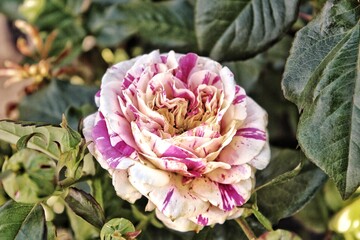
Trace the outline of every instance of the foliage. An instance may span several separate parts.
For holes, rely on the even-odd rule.
[[[334,5],[328,1],[321,14],[299,32],[294,42],[285,70],[283,84],[285,95],[288,99],[296,103],[302,112],[298,127],[298,135],[299,143],[307,156],[311,159],[332,178],[344,198],[348,198],[358,187],[360,183],[359,173],[360,165],[358,160],[360,156],[360,140],[359,131],[360,127],[359,82],[359,61],[360,27],[359,23],[360,9],[358,2],[354,1],[340,1]]]
[[[191,239],[196,240],[247,239],[254,235],[262,239],[359,239],[360,133],[360,62],[359,58],[360,32],[360,3],[356,0],[278,0],[225,0],[219,1],[195,0],[95,0],[91,1],[51,0],[6,0],[0,2],[0,10],[11,24],[19,18],[34,26],[23,33],[13,31],[13,39],[26,37],[27,41],[36,45],[35,55],[46,51],[46,59],[32,58],[32,54],[26,54],[21,63],[6,65],[8,70],[21,70],[16,83],[25,80],[23,76],[30,76],[37,79],[36,84],[24,85],[24,98],[6,111],[15,110],[12,120],[0,120],[0,232],[3,239],[55,239],[60,236],[79,239]],[[165,228],[152,212],[144,212],[145,198],[130,204],[117,197],[109,177],[88,152],[82,133],[82,119],[96,110],[94,96],[98,89],[101,77],[114,59],[126,59],[155,49],[183,52],[192,51],[219,61],[231,69],[237,81],[269,114],[269,131],[272,154],[270,165],[265,169],[256,173],[256,188],[249,202],[244,205],[245,213],[241,218],[206,228],[199,232],[181,233]],[[19,39],[18,47],[23,54],[30,51],[31,45]],[[52,64],[46,73],[41,72],[42,59]],[[31,66],[39,66],[35,72]]]

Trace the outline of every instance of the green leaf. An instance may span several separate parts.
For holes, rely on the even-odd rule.
[[[135,227],[133,225],[129,220],[122,218],[114,218],[116,219],[112,219],[105,224],[101,230],[100,234],[101,240],[110,240],[118,238],[118,239],[122,239],[121,236],[125,237],[123,239],[135,239],[131,237],[126,237],[130,234],[132,234],[136,237],[140,232],[139,231],[135,231]]]
[[[94,87],[74,85],[67,81],[53,79],[50,84],[37,92],[24,98],[19,105],[20,117],[21,120],[29,121],[44,122],[54,124],[59,124],[62,120],[62,115],[71,107],[80,108],[86,105],[92,104],[94,110],[95,110],[94,95],[98,89]],[[72,128],[76,129],[80,118],[84,116],[79,116],[76,118],[71,118],[73,121],[68,123]],[[83,113],[85,114],[89,111],[88,111]]]
[[[23,4],[19,7],[19,10],[26,19],[30,22],[34,22],[35,19],[40,15],[44,8],[45,4],[45,0],[24,0]]]
[[[86,33],[83,22],[83,17],[80,13],[85,10],[81,8],[86,5],[82,1],[58,0],[44,1],[43,6],[35,12],[31,8],[39,8],[39,0],[35,0],[38,2],[31,4],[22,4],[22,13],[23,11],[26,18],[42,32],[49,33],[55,29],[58,31],[57,37],[53,43],[50,53],[52,55],[57,55],[63,50],[66,45],[70,43],[72,47],[72,50],[66,58],[69,62],[77,57],[80,54],[82,41],[86,35]]]
[[[298,33],[294,42],[286,67],[283,79],[283,87],[286,98],[295,103],[302,112],[299,122],[297,135],[300,145],[307,157],[333,179],[343,198],[348,198],[357,188],[360,184],[360,79],[359,74],[360,64],[359,55],[360,33],[360,6],[357,0],[343,1],[328,1],[321,14],[300,31]]]
[[[308,161],[301,152],[293,150],[284,150],[272,149],[272,158],[268,167],[264,170],[257,172],[256,180],[258,185],[265,184],[278,176],[293,169],[298,165],[300,161],[304,161],[305,164],[300,173],[296,176],[288,180],[288,181],[265,187],[257,191],[257,204],[260,211],[265,216],[273,223],[277,223],[280,219],[291,216],[300,209],[313,198],[316,192],[323,184],[326,179],[326,175],[319,169]]]
[[[297,17],[299,0],[279,0],[275,1],[269,0],[226,0],[218,1],[198,0],[196,4],[195,17],[195,26],[196,34],[200,50],[205,54],[210,55],[211,58],[219,60],[226,60],[245,59],[255,55],[269,47],[273,43],[279,39],[290,27]]]
[[[255,88],[256,84],[259,80],[262,69],[265,65],[264,61],[261,57],[257,57],[244,61],[226,62],[222,63],[227,66],[234,74],[237,85],[238,84],[246,90],[247,92]]]
[[[329,214],[327,206],[324,197],[324,192],[320,191],[316,194],[316,195],[313,200],[308,203],[302,210],[295,215],[295,219],[298,221],[308,229],[309,229],[316,233],[325,233],[328,227],[329,218]]]
[[[13,240],[21,240],[25,239],[30,240],[37,240],[46,239],[46,227],[44,210],[40,204],[28,204],[18,203],[13,201],[9,201],[1,207],[0,210],[0,230],[2,239]]]
[[[0,1],[0,12],[4,14],[9,19],[13,20],[22,18],[22,16],[18,10],[20,5],[22,4],[23,0],[15,0],[11,1]]]
[[[42,140],[46,141],[46,137],[43,135],[39,133],[35,133],[37,132],[33,133],[32,133],[28,135],[23,136],[20,138],[19,139],[16,144],[16,148],[19,150],[21,150],[27,147],[27,142],[28,144],[29,140],[35,136],[39,136],[37,137],[44,139]]]
[[[105,221],[104,213],[101,207],[100,206],[92,196],[81,190],[74,188],[69,188],[69,190],[68,194],[65,198],[65,200],[69,207],[79,216],[94,226],[100,229],[103,225]]]
[[[97,36],[98,43],[103,46],[114,46],[124,41],[135,34],[139,36],[146,42],[161,48],[172,49],[194,49],[196,45],[196,41],[193,26],[193,9],[187,1],[183,0],[178,1],[150,2],[133,2],[125,4],[121,4],[113,5],[99,12],[95,9],[91,12],[88,24],[90,31]]]
[[[297,146],[296,135],[296,131],[298,120],[298,111],[295,105],[287,100],[286,100],[280,87],[284,67],[291,45],[293,39],[287,36],[265,52],[258,55],[255,59],[261,59],[262,63],[261,72],[258,81],[253,85],[251,89],[246,89],[248,95],[252,97],[255,101],[267,111],[269,116],[268,128],[271,144],[283,148],[294,148]],[[237,72],[235,72],[235,76],[237,77]],[[252,61],[252,59],[246,61]]]
[[[86,221],[75,213],[74,213],[70,207],[66,206],[66,210],[67,216],[68,216],[70,221],[71,229],[72,230],[74,235],[73,239],[99,239],[99,230],[88,222]]]
[[[22,149],[16,153],[8,160],[4,164],[2,171],[4,172],[10,170],[11,174],[5,177],[2,181],[4,189],[9,196],[17,202],[30,203],[36,203],[52,194],[55,190],[56,185],[55,162],[45,154],[31,149]]]
[[[69,134],[68,130],[63,128],[50,125],[38,125],[31,123],[19,122],[15,122],[4,120],[0,122],[0,139],[13,144],[16,144],[21,137],[30,135],[34,133],[40,134],[43,137],[40,137],[36,134],[28,142],[27,147],[33,149],[38,150],[44,153],[53,158],[58,160],[61,152],[65,152],[75,148],[79,143],[75,143],[73,137]],[[42,138],[45,136],[46,140]]]

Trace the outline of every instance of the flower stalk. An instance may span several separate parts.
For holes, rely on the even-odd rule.
[[[257,238],[256,236],[248,224],[246,220],[242,217],[236,219],[235,220],[239,225],[249,240],[256,240]]]

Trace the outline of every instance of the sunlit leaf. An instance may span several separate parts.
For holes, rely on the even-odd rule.
[[[0,121],[0,139],[7,142],[11,143],[16,144],[21,137],[29,135],[35,133],[39,133],[41,137],[34,135],[28,142],[27,147],[38,150],[42,152],[55,159],[59,159],[60,156],[60,152],[65,152],[75,148],[79,143],[79,142],[74,141],[73,136],[69,134],[68,130],[63,128],[50,125],[37,125],[32,123],[20,122],[15,122],[3,120],[4,121]],[[46,140],[42,137],[45,136]]]
[[[56,185],[55,162],[45,154],[31,149],[22,149],[16,153],[8,160],[4,164],[2,171],[11,171],[11,174],[2,180],[3,185],[6,192],[11,198],[18,202],[29,203],[35,203],[48,196],[54,192]]]
[[[121,239],[121,235],[123,237],[122,239],[130,240],[131,239],[135,239],[136,236],[140,233],[139,231],[135,231],[135,227],[133,225],[129,220],[122,218],[114,218],[116,219],[112,219],[106,223],[105,224],[101,230],[100,236],[102,240],[111,240],[117,238]],[[129,235],[130,234],[131,234],[135,237],[129,236]]]

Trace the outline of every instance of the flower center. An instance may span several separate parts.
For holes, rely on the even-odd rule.
[[[152,109],[162,115],[165,119],[167,123],[166,132],[172,136],[179,135],[188,130],[196,127],[203,123],[209,123],[214,121],[218,112],[219,102],[221,94],[219,90],[214,87],[205,85],[200,85],[192,95],[184,95],[180,97],[176,97],[172,94],[164,94],[164,91],[157,91],[154,98],[154,103]]]

